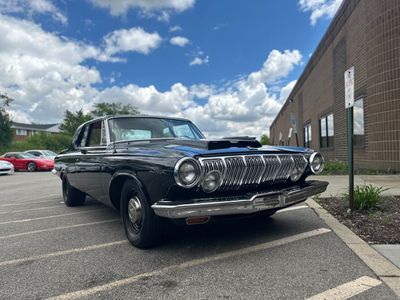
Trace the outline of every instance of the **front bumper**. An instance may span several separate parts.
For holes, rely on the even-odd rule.
[[[265,193],[256,194],[251,197],[242,199],[238,198],[231,200],[224,198],[194,199],[189,203],[179,204],[169,201],[159,201],[151,206],[156,215],[163,217],[174,219],[193,217],[230,215],[241,214],[248,214],[273,209],[279,209],[304,201],[311,196],[324,192],[327,188],[328,182],[322,181],[308,181],[301,185],[277,191],[273,191]]]

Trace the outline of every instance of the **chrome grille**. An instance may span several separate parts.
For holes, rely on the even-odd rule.
[[[265,183],[271,183],[287,180],[295,167],[301,169],[303,173],[308,163],[305,157],[300,154],[268,154],[266,155],[255,155],[233,156],[224,157],[202,158],[198,158],[201,164],[205,173],[215,170],[220,171],[223,176],[223,181],[219,190],[227,190],[238,189],[243,186],[250,186]]]

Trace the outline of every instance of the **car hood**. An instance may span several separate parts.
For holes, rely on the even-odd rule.
[[[133,155],[148,155],[181,157],[186,156],[190,157],[197,156],[208,156],[242,154],[277,153],[310,153],[314,151],[308,148],[298,147],[270,146],[261,146],[258,141],[250,139],[241,140],[237,139],[203,140],[171,139],[162,139],[158,140],[135,141],[115,144],[116,149],[123,149]]]

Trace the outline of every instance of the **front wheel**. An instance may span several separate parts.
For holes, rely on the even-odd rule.
[[[62,190],[64,203],[68,206],[79,206],[84,204],[86,196],[86,194],[80,191],[69,184],[68,179],[64,176],[64,177],[62,181]]]
[[[124,184],[121,193],[121,216],[127,238],[131,244],[139,248],[149,248],[159,243],[163,232],[162,219],[155,215],[149,204],[145,195],[137,186],[133,180],[127,180]]]

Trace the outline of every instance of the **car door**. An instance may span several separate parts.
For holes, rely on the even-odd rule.
[[[80,151],[76,156],[75,171],[76,169],[77,188],[103,203],[107,198],[107,190],[103,184],[104,176],[103,159],[107,151],[104,124],[102,120],[100,120],[88,124],[87,134],[81,144]]]
[[[13,164],[15,169],[22,169],[22,167],[21,162],[17,159],[16,154],[6,154],[4,157],[4,159]]]

